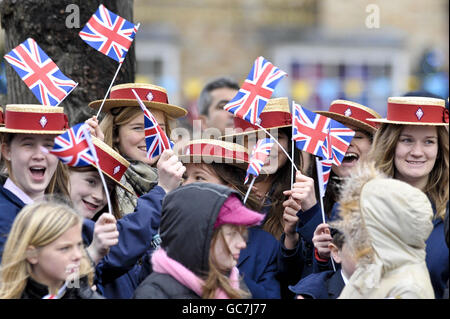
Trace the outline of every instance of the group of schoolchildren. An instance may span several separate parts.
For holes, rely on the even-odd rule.
[[[292,118],[288,97],[269,99],[260,116],[260,126],[278,138],[253,184],[244,183],[253,145],[267,134],[262,129],[223,110],[223,106],[235,96],[240,87],[230,79],[222,78],[205,85],[198,102],[203,127],[233,128],[233,134],[225,134],[219,139],[194,139],[151,159],[147,155],[144,115],[133,92],[137,93],[168,137],[188,111],[171,103],[164,88],[151,84],[129,83],[113,86],[108,99],[90,102],[88,106],[97,111],[102,104],[102,117],[86,119],[99,161],[97,166],[72,167],[64,164],[48,151],[53,148],[55,137],[70,128],[63,108],[38,105],[6,105],[1,114],[0,247],[0,298],[67,298],[74,299],[118,298],[161,299],[186,298],[330,299],[339,298],[442,298],[448,295],[449,263],[448,233],[449,161],[448,110],[443,99],[415,95],[388,98],[386,119],[367,106],[345,100],[332,101],[328,111],[315,112],[342,123],[355,132],[341,165],[333,165],[324,197],[320,198],[315,157],[292,146]],[[104,174],[110,199],[109,205],[98,169]],[[281,147],[291,153],[290,159]]]

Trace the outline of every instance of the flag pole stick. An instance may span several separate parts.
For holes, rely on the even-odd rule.
[[[256,180],[256,176],[254,174],[253,176],[253,180],[252,178],[251,184],[250,184],[244,199],[243,202],[245,204],[248,197],[255,181]]]
[[[323,173],[321,168],[319,168],[319,165],[321,165],[317,156],[315,156],[316,166],[317,174],[317,178],[318,180],[322,179],[323,181]],[[321,210],[322,216],[322,222],[325,223],[326,223],[323,201],[322,196],[322,192],[320,189],[319,193],[319,197]],[[330,258],[334,272],[336,269],[332,256],[330,256]]]
[[[97,113],[96,117],[98,118],[99,115],[101,111],[107,97],[112,87],[120,69],[123,63],[123,61],[119,63],[119,67],[117,69],[115,74],[105,95],[101,105]]]
[[[95,146],[94,146],[89,132],[87,128],[85,123],[83,126],[83,131],[86,137],[87,142],[95,160],[96,165],[102,182],[107,199],[108,205],[108,210],[111,215],[112,213],[112,207],[110,198],[106,182],[104,178],[104,176],[100,166],[96,151],[95,150]]]
[[[291,124],[292,122],[291,129],[291,151],[292,157],[291,180],[291,189],[292,191],[294,180],[294,169],[293,169],[295,166],[294,161],[295,157],[294,150],[294,145],[295,143],[293,139],[294,131],[294,124],[293,126],[294,121],[293,116],[294,116],[294,112],[292,112],[291,115]]]
[[[297,173],[298,171],[298,170],[294,163],[292,159],[286,151],[281,145],[276,138],[272,135],[264,128],[258,124],[254,124],[261,129],[274,140],[274,141],[281,149],[287,157],[291,162],[293,165],[293,166]]]
[[[96,117],[98,118],[99,115],[107,97],[112,87],[115,80],[122,65],[124,61],[124,60],[120,62],[119,61],[119,66],[117,69],[112,81],[111,82],[106,94],[98,111]],[[140,26],[140,24],[139,22],[136,26],[136,34]]]

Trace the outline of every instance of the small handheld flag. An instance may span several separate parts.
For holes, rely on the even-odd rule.
[[[77,167],[88,166],[96,163],[96,158],[90,149],[84,129],[83,130],[84,123],[79,123],[72,127],[64,133],[55,138],[53,148],[50,153],[58,157],[63,163],[73,167]]]
[[[57,106],[63,101],[78,84],[63,74],[58,67],[39,46],[34,39],[29,38],[16,47],[4,56],[5,60],[10,64],[40,102],[43,105]]]
[[[110,11],[102,4],[101,4],[97,10],[88,21],[83,29],[79,32],[79,36],[89,45],[107,56],[121,63],[124,59],[135,37],[138,27],[138,26]]]
[[[244,183],[245,184],[247,183],[250,175],[254,175],[252,181],[248,189],[243,202],[245,204],[256,178],[260,173],[266,159],[269,155],[270,151],[274,144],[274,140],[270,138],[265,138],[258,141],[253,148],[249,162],[249,165],[247,169],[247,172]]]
[[[225,110],[231,113],[235,116],[243,119],[253,124],[259,124],[260,120],[259,116],[266,105],[274,90],[279,81],[288,74],[278,68],[261,56],[260,55],[255,61],[251,70],[242,86],[234,98],[224,106],[224,110]]]
[[[330,118],[320,115],[306,109],[295,103],[293,103],[293,139],[297,148],[301,150],[322,158],[328,159],[330,155],[330,151],[328,143],[328,136],[329,124],[331,120]]]
[[[147,156],[149,159],[157,156],[161,154],[164,150],[168,149],[172,149],[174,144],[169,139],[163,129],[161,128],[156,120],[149,110],[147,109],[137,93],[133,90],[132,90],[141,108],[144,113],[145,129],[145,136],[147,152]]]

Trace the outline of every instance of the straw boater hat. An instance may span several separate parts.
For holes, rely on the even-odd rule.
[[[0,133],[16,133],[39,134],[62,134],[68,129],[68,119],[62,107],[57,107],[29,104],[11,104],[6,106],[4,116],[4,126],[0,127]]]
[[[140,83],[128,83],[112,86],[109,99],[106,99],[101,111],[107,113],[114,107],[134,106],[139,107],[138,102],[132,90],[133,88],[143,102],[148,108],[162,111],[172,118],[177,118],[185,116],[188,112],[183,108],[170,104],[169,105],[167,93],[165,89],[156,85]],[[98,110],[103,100],[97,100],[89,103],[89,107],[93,108]]]
[[[184,146],[182,154],[177,157],[184,163],[213,163],[211,162],[229,164],[245,169],[247,169],[249,161],[248,149],[241,145],[229,142],[219,140],[207,139],[200,139],[191,141]]]
[[[449,125],[449,113],[445,106],[445,100],[425,97],[388,97],[387,113],[387,117],[380,119],[370,119],[370,121],[381,123],[386,123],[410,125],[427,125],[440,126]]]
[[[269,99],[266,105],[260,115],[261,121],[259,125],[267,130],[277,128],[290,127],[292,123],[292,117],[289,106],[288,98],[283,97],[279,98]],[[252,133],[257,132],[262,130],[256,126],[238,117],[234,117],[234,127],[235,133],[223,136],[220,138],[225,139],[226,137],[243,135]]]
[[[128,187],[124,185],[120,182],[122,177],[128,168],[130,164],[128,161],[106,144],[97,138],[92,135],[92,139],[102,172],[106,175],[118,185],[133,195],[135,193]],[[97,167],[94,163],[92,166]]]
[[[352,125],[373,134],[376,132],[378,126],[377,123],[372,122],[367,119],[378,119],[382,117],[379,114],[373,110],[367,107],[357,103],[351,101],[343,100],[336,100],[332,102],[328,111],[315,111],[315,113],[326,116],[335,120],[345,125],[346,124]]]

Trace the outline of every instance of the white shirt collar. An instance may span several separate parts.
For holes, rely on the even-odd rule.
[[[35,201],[31,198],[24,192],[9,178],[5,181],[4,188],[9,190],[10,191],[15,195],[25,204],[30,204],[34,202]]]
[[[340,269],[341,275],[343,279],[345,285],[347,285],[347,284],[349,280],[345,275],[342,269],[341,270]]]

